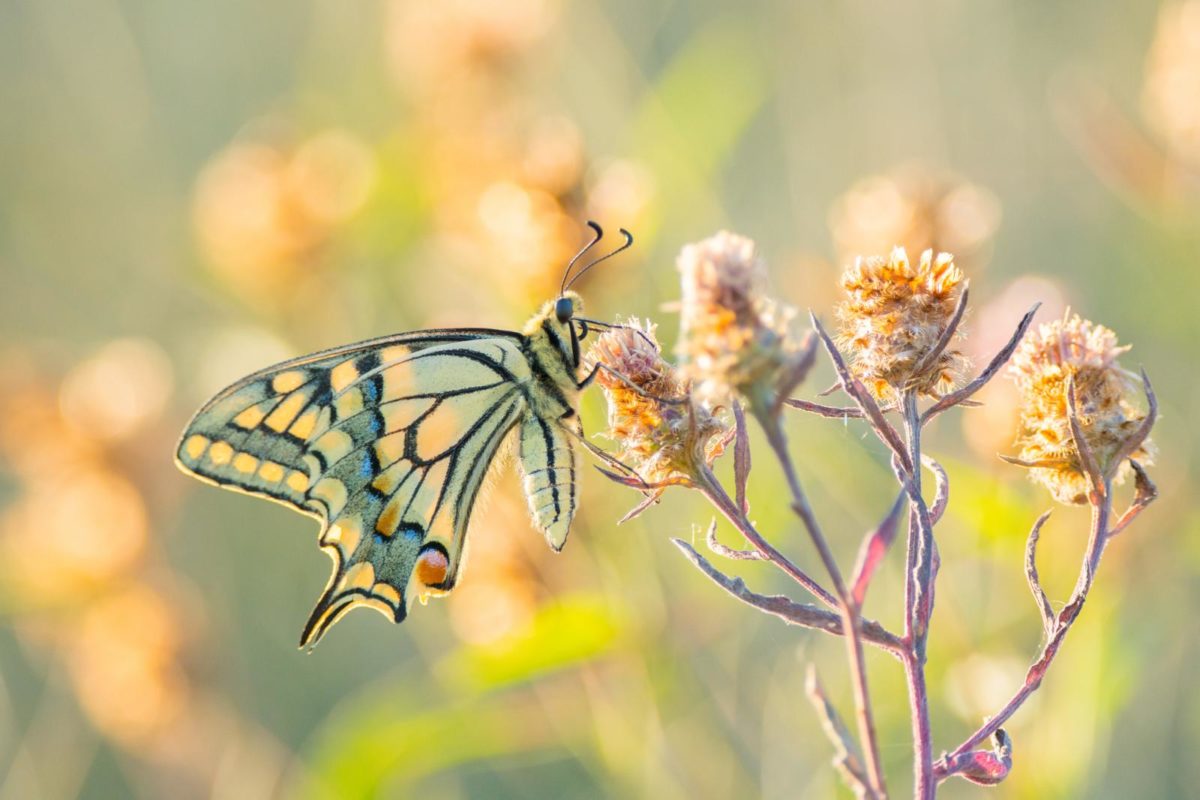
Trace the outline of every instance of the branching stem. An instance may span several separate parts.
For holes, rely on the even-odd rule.
[[[914,797],[920,800],[932,800],[936,792],[936,782],[933,775],[932,734],[930,721],[928,692],[925,675],[926,647],[934,593],[934,541],[931,517],[921,494],[921,471],[918,466],[912,470],[909,481],[910,509],[906,557],[905,606],[905,639],[909,646],[905,664],[912,718],[912,731],[914,743]],[[921,465],[921,424],[915,391],[904,393],[902,401],[905,443],[910,464]]]
[[[792,500],[792,509],[801,519],[830,577],[839,601],[839,610],[842,616],[859,736],[864,750],[869,787],[880,800],[887,795],[870,698],[861,629],[862,620],[859,606],[848,591],[839,567],[802,488],[786,445],[786,439],[776,413],[762,413],[756,414],[772,449],[784,473]]]
[[[944,780],[954,774],[951,765],[957,762],[963,754],[975,748],[1000,729],[1039,687],[1073,624],[1080,614],[1093,583],[1106,543],[1110,537],[1108,527],[1111,514],[1111,482],[1106,482],[1103,495],[1093,507],[1092,522],[1088,545],[1082,563],[1076,586],[1067,604],[1055,619],[1053,630],[1036,659],[1029,669],[1024,682],[999,712],[990,718],[953,751],[939,760],[935,767],[935,774],[938,781]]]

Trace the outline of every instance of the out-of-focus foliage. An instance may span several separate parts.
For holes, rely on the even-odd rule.
[[[396,628],[365,612],[351,615],[312,656],[295,651],[298,629],[326,576],[311,522],[273,506],[192,483],[169,466],[174,439],[191,409],[226,382],[279,358],[372,335],[434,325],[516,326],[552,291],[589,218],[635,231],[637,248],[581,282],[591,316],[651,316],[671,346],[678,246],[728,226],[758,241],[782,300],[830,316],[843,264],[863,249],[953,247],[972,286],[966,350],[983,360],[1036,298],[1048,320],[1068,306],[1115,329],[1154,379],[1162,407],[1156,478],[1165,497],[1111,547],[1087,610],[1037,699],[1012,720],[1015,768],[995,797],[1183,797],[1199,782],[1200,692],[1197,687],[1200,519],[1189,499],[1195,490],[1200,192],[1196,171],[1200,2],[860,4],[565,3],[547,0],[148,3],[17,0],[0,5],[0,610],[0,797],[529,797],[824,797],[838,792],[826,744],[803,702],[804,661],[816,660],[836,703],[847,701],[840,645],[737,608],[681,559],[669,539],[709,520],[699,503],[680,491],[626,526],[613,523],[637,497],[586,474],[581,514],[565,552],[554,556],[528,525],[515,477],[504,473],[477,519],[461,587]],[[1016,421],[1012,390],[998,381],[976,407],[939,419],[928,443],[953,479],[930,658],[935,746],[951,748],[1018,685],[1041,632],[1020,571],[1025,532],[1047,500],[993,454],[1011,447]],[[844,561],[892,500],[885,458],[856,425],[797,417],[789,433],[815,506]],[[907,783],[909,731],[900,670],[889,658],[870,658],[883,753],[894,787]],[[1066,508],[1042,531],[1041,573],[1054,598],[1069,593],[1087,520]],[[811,568],[817,561],[778,498],[782,483],[766,462],[756,466],[753,517],[780,547]],[[901,580],[892,558],[866,612],[895,624]],[[739,571],[759,591],[783,591],[784,580],[752,562]],[[604,424],[598,397],[586,398],[583,419],[593,432]],[[976,788],[948,783],[945,797],[976,796]]]

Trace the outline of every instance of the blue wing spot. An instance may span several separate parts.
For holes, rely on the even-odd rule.
[[[360,474],[365,479],[372,479],[376,474],[378,469],[373,448],[367,446],[362,455],[360,465]]]

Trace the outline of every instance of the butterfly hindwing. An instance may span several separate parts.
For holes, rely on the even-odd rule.
[[[334,489],[330,493],[344,499],[320,541],[336,564],[328,586],[316,606],[301,638],[302,646],[313,643],[342,614],[359,604],[375,607],[398,622],[404,618],[410,599],[448,591],[455,584],[474,500],[504,439],[526,410],[525,398],[518,387],[508,383],[439,398],[407,428],[388,432],[369,447],[378,470],[370,480],[353,479],[350,490]],[[347,486],[348,470],[335,475],[333,469],[313,489],[334,481]],[[352,455],[341,463],[354,463]],[[402,446],[388,438],[399,437]]]

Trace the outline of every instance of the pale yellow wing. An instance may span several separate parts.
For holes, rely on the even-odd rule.
[[[426,332],[372,341],[287,362],[252,375],[223,391],[201,409],[183,433],[176,457],[183,470],[221,486],[274,499],[323,521],[320,544],[334,560],[334,571],[301,636],[301,646],[313,645],[336,620],[356,605],[372,607],[401,622],[413,596],[451,589],[456,579],[471,509],[483,479],[504,438],[527,413],[531,376],[520,335],[497,331],[454,330]]]

